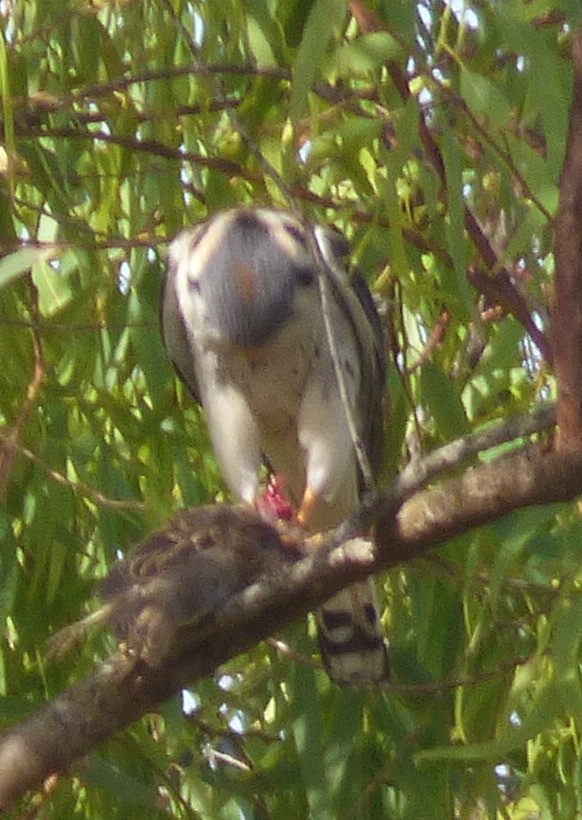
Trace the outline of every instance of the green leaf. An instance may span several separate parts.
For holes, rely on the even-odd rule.
[[[324,764],[324,751],[321,720],[315,675],[312,669],[296,664],[294,668],[293,685],[293,711],[294,715],[292,729],[300,762],[305,790],[312,815],[323,818],[331,818],[331,809],[328,798],[329,790]]]
[[[469,251],[465,231],[465,213],[462,192],[463,185],[461,159],[459,148],[454,141],[450,129],[446,126],[443,131],[442,149],[447,185],[449,212],[446,228],[447,244],[453,263],[453,271],[446,267],[440,268],[441,274],[441,280],[446,292],[450,293],[455,299],[455,310],[461,318],[467,320],[469,316],[469,306],[471,302],[471,289],[468,283],[467,274],[469,259]]]
[[[63,273],[61,266],[55,267],[44,262],[37,262],[33,268],[33,280],[38,290],[40,311],[45,316],[52,316],[70,303],[73,296],[73,291],[67,275]]]
[[[469,70],[466,66],[461,66],[460,91],[469,108],[476,116],[490,118],[495,125],[500,126],[506,121],[510,111],[510,104],[495,83],[487,77]]]
[[[387,32],[376,32],[362,35],[356,39],[341,46],[334,56],[335,68],[341,76],[361,76],[375,70],[389,61],[402,56],[402,50],[399,42]]]
[[[444,440],[451,440],[469,432],[470,428],[458,391],[458,387],[454,380],[447,376],[435,365],[430,362],[423,366],[421,374],[421,384],[423,401],[434,418],[438,429]]]
[[[334,25],[343,20],[348,0],[314,0],[304,28],[301,41],[293,68],[293,77],[290,104],[290,117],[294,123],[306,113],[308,95],[318,76],[329,43],[332,37]]]
[[[38,248],[23,248],[0,259],[0,288],[5,286],[17,279],[32,268],[35,265],[44,263],[53,256],[53,252]]]

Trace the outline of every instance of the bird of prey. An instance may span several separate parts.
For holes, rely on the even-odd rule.
[[[260,467],[265,462],[280,476],[297,512],[297,521],[309,534],[322,532],[341,523],[357,505],[363,485],[345,404],[340,389],[322,307],[318,277],[325,274],[329,285],[329,318],[351,414],[373,470],[377,473],[382,455],[382,398],[385,380],[385,355],[380,322],[369,290],[359,274],[348,279],[344,266],[349,249],[345,240],[338,232],[313,224],[309,226],[289,212],[262,207],[241,207],[219,212],[204,223],[180,233],[171,244],[168,268],[163,286],[161,318],[165,345],[180,377],[204,409],[215,453],[228,487],[238,499],[256,505],[260,493]],[[318,631],[323,660],[330,676],[339,683],[368,686],[381,682],[388,674],[387,646],[380,624],[372,579],[336,594],[318,611]]]

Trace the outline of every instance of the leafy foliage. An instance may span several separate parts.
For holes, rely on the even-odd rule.
[[[92,586],[119,554],[158,525],[178,506],[210,502],[224,493],[199,411],[172,377],[158,331],[158,296],[167,241],[180,229],[225,206],[247,202],[287,205],[286,191],[308,215],[343,229],[381,303],[392,350],[390,427],[386,477],[412,456],[494,421],[530,411],[555,393],[549,364],[548,307],[553,268],[552,229],[567,130],[571,80],[569,43],[579,4],[562,0],[457,3],[320,0],[232,0],[228,2],[0,0],[0,79],[2,102],[0,241],[0,465],[0,721],[8,727],[85,672],[113,646],[101,636],[68,661],[48,667],[43,658],[46,636],[83,613]],[[29,799],[40,817],[392,817],[572,817],[582,811],[580,776],[582,598],[579,553],[582,525],[576,505],[518,511],[381,578],[393,651],[394,689],[379,694],[340,690],[308,661],[315,648],[312,631],[295,624],[285,635],[295,660],[266,644],[231,662],[220,677],[197,686],[186,714],[178,700],[119,735],[65,778]]]

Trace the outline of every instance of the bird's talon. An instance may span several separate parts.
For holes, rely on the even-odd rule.
[[[307,554],[318,550],[321,546],[325,539],[325,533],[316,533],[308,538],[304,543],[304,548]]]
[[[320,499],[319,494],[309,486],[307,486],[304,493],[297,516],[297,522],[302,528],[307,528],[313,513]]]

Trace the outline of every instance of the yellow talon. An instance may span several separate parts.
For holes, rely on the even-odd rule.
[[[317,504],[318,504],[320,499],[318,494],[307,485],[297,515],[297,521],[300,526],[304,528],[308,528],[309,521]]]

